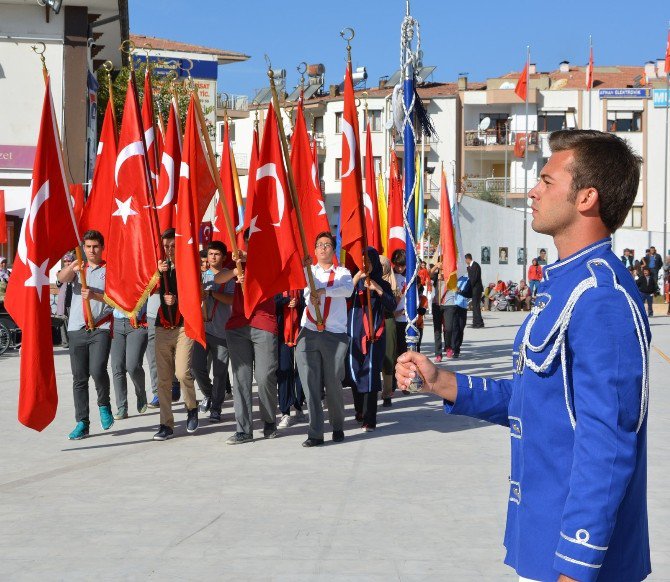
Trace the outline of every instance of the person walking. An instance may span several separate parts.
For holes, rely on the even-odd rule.
[[[465,254],[465,261],[467,265],[467,272],[472,294],[472,301],[471,301],[473,317],[472,328],[484,328],[484,322],[481,313],[481,303],[484,290],[481,273],[481,266],[473,259],[471,253]]]
[[[642,269],[642,275],[635,281],[639,290],[643,300],[647,307],[647,314],[649,317],[653,316],[653,298],[658,292],[658,288],[656,280],[652,273],[651,268],[645,265]]]
[[[532,258],[532,264],[528,267],[528,282],[530,290],[531,296],[535,297],[537,293],[537,290],[542,279],[542,267],[539,263],[537,258]]]

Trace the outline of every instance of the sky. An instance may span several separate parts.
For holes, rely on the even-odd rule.
[[[247,95],[251,98],[268,83],[264,55],[268,54],[274,68],[286,68],[288,92],[300,82],[296,68],[300,62],[323,63],[326,68],[326,85],[340,83],[344,75],[346,44],[338,35],[345,26],[355,28],[355,37],[352,42],[352,60],[354,67],[365,66],[368,73],[368,88],[377,86],[379,77],[391,74],[399,68],[400,26],[405,13],[405,0],[293,0],[289,3],[252,0],[129,0],[131,32],[244,53],[251,56],[248,61],[219,67],[218,89],[233,95]],[[541,2],[522,0],[480,0],[476,2],[456,2],[432,0],[412,0],[411,13],[419,22],[424,65],[438,66],[431,79],[438,82],[454,82],[460,74],[466,73],[470,81],[480,81],[524,68],[526,45],[531,46],[531,61],[537,64],[538,71],[554,70],[563,59],[580,66],[588,62],[588,36],[593,36],[595,65],[638,65],[664,57],[670,8],[669,0],[647,0],[640,2],[617,0],[562,0],[558,2]]]

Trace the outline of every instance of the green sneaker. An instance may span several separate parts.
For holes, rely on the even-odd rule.
[[[126,419],[128,418],[128,414],[126,406],[122,406],[118,408],[117,413],[114,414],[113,417],[116,420]]]
[[[147,401],[146,394],[144,394],[141,399],[138,399],[137,406],[137,410],[139,414],[142,414],[146,412],[148,404]]]
[[[83,421],[79,421],[76,425],[73,431],[66,437],[70,440],[81,440],[89,435],[89,425]]]
[[[111,413],[110,406],[101,406],[99,407],[101,426],[103,430],[108,430],[113,426],[114,422],[114,418]]]

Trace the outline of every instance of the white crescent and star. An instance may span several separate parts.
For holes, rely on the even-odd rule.
[[[123,164],[130,158],[134,156],[144,156],[144,148],[142,142],[137,141],[131,143],[123,148],[118,154],[115,167],[115,182],[118,187],[118,175]]]
[[[26,264],[30,270],[31,276],[25,281],[24,286],[27,287],[35,287],[40,302],[43,288],[50,285],[49,277],[47,273],[49,259],[47,258],[39,267],[28,258]]]
[[[115,200],[117,208],[112,214],[112,216],[120,216],[122,219],[125,226],[129,217],[130,216],[139,214],[131,208],[132,201],[132,197],[130,197],[123,202],[116,197]]]
[[[34,225],[38,212],[42,206],[50,196],[49,180],[46,180],[36,193],[30,204],[26,209],[19,239],[17,251],[21,262],[27,265],[27,257],[28,251],[26,237],[26,227],[30,232],[31,238],[33,238]]]
[[[279,216],[278,223],[272,223],[274,227],[279,227],[281,224],[285,209],[285,199],[284,190],[281,182],[278,177],[276,163],[268,163],[258,168],[256,175],[256,182],[264,178],[271,178],[275,180],[276,186],[277,205]]]
[[[389,229],[389,239],[393,238],[398,239],[404,241],[405,239],[405,232],[403,227],[396,226]]]
[[[349,150],[349,159],[347,171],[342,173],[341,178],[346,178],[355,170],[356,142],[354,128],[343,116],[342,119],[343,130],[342,132],[347,142]]]
[[[166,171],[168,183],[167,191],[163,200],[157,207],[158,211],[171,203],[174,197],[174,160],[167,152],[163,152],[161,162]]]

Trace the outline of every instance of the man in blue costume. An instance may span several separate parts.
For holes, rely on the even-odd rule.
[[[649,326],[638,290],[622,262],[612,252],[610,235],[620,227],[633,203],[639,184],[641,159],[633,153],[627,143],[614,135],[588,130],[555,132],[550,136],[551,157],[541,173],[541,182],[531,191],[533,230],[553,236],[560,260],[545,268],[534,308],[517,333],[513,350],[514,371],[512,380],[494,380],[441,371],[423,356],[412,352],[399,357],[395,372],[400,386],[405,387],[418,372],[424,379],[424,389],[443,397],[446,413],[471,416],[509,427],[512,459],[505,544],[507,551],[505,562],[514,568],[522,580],[639,581],[651,573],[646,500]]]

